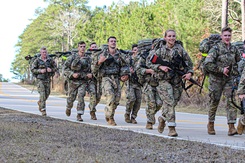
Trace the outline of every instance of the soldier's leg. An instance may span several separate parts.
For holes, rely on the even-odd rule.
[[[162,118],[166,121],[169,123],[166,125],[174,127],[176,126],[175,119],[174,99],[174,91],[172,86],[169,82],[165,81],[160,81],[159,84],[158,88],[157,86],[157,91],[163,103],[162,108]]]
[[[77,104],[77,114],[83,115],[84,114],[85,106],[84,98],[86,94],[87,84],[85,81],[83,84],[79,86],[77,96],[78,103]]]
[[[125,118],[125,122],[130,123],[132,122],[130,116],[131,113],[133,109],[134,104],[136,100],[135,91],[136,90],[128,85],[126,91],[126,111],[124,116]]]
[[[69,84],[68,95],[67,100],[66,111],[66,115],[69,116],[70,116],[72,107],[73,107],[73,104],[76,99],[77,94],[78,90],[77,88],[79,85],[79,83],[70,82]]]
[[[96,93],[95,84],[92,82],[90,82],[88,88],[88,90],[90,97],[89,107],[90,111],[91,119],[93,120],[97,120],[96,113],[95,115],[97,102],[96,99]]]
[[[236,134],[237,134],[237,130],[235,128],[234,124],[236,123],[237,115],[237,109],[230,103],[232,103],[231,99],[232,87],[232,82],[231,80],[227,82],[224,88],[224,89],[223,93],[226,99],[226,106],[227,118],[228,128],[229,126],[228,136],[232,136]]]
[[[45,110],[46,110],[45,105],[45,97],[46,99],[45,92],[45,86],[43,82],[39,80],[37,84],[37,88],[39,95],[39,100],[38,104],[39,102],[39,107],[40,111]]]
[[[144,92],[143,91],[145,99],[147,106],[145,112],[146,110],[146,114],[147,120],[146,129],[153,129],[153,125],[155,124],[155,120],[156,106],[155,95],[156,91],[153,91],[153,86],[152,88],[149,84],[145,85]]]
[[[115,97],[115,93],[113,85],[107,78],[103,78],[102,81],[102,91],[105,97],[106,97],[105,114],[106,121],[108,122],[111,117],[113,114],[114,107]]]
[[[134,103],[131,117],[132,123],[136,124],[138,122],[134,119],[136,119],[138,112],[140,109],[142,98],[142,92],[140,87],[136,88],[135,89],[135,95],[136,99]]]
[[[222,81],[218,80],[217,81],[215,77],[210,76],[209,79],[209,106],[208,117],[208,121],[209,121],[207,126],[208,132],[208,134],[213,135],[215,135],[216,134],[214,128],[214,124],[216,113],[219,103],[222,93],[223,89],[223,85]]]
[[[51,91],[50,90],[50,82],[46,82],[44,83],[45,89],[45,109],[46,107],[46,102],[49,96]]]

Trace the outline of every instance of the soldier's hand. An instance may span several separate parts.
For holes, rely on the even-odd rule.
[[[166,66],[159,66],[159,69],[165,72],[167,72],[172,69]]]
[[[46,69],[40,69],[39,72],[42,73],[46,73]]]
[[[47,68],[47,72],[52,72],[52,69],[51,68]]]
[[[223,73],[225,76],[230,76],[228,75],[229,71],[229,66],[225,67],[224,66]]]
[[[238,96],[241,100],[245,99],[245,94],[240,95]]]
[[[151,69],[146,69],[146,73],[149,74],[153,74],[151,75],[155,74],[155,71]]]
[[[190,80],[190,79],[192,75],[191,73],[186,73],[188,74],[185,74],[181,77],[186,80]]]
[[[75,73],[71,76],[73,76],[73,78],[78,78],[80,74],[79,73]]]
[[[98,65],[103,64],[101,63],[105,62],[105,61],[107,58],[102,54],[101,54],[98,61]]]
[[[94,76],[90,73],[86,75],[88,76],[87,77],[90,79]]]
[[[125,75],[121,76],[120,80],[121,78],[121,82],[122,80],[124,82],[128,80],[129,76],[128,75]]]

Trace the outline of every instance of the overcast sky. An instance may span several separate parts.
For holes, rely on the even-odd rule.
[[[12,79],[13,75],[10,71],[11,64],[13,61],[16,54],[15,44],[18,42],[18,36],[20,36],[26,27],[26,26],[30,24],[30,23],[29,19],[34,18],[35,9],[39,7],[44,7],[48,5],[42,1],[44,0],[2,0],[1,2],[0,17],[1,22],[0,31],[0,35],[1,37],[0,42],[1,46],[0,51],[1,56],[0,63],[0,74],[2,74],[4,79],[10,79],[11,81],[15,81]],[[87,4],[93,8],[96,6],[101,6],[101,7],[105,5],[107,6],[111,5],[112,2],[118,2],[118,0],[89,0],[89,4]],[[128,4],[130,0],[126,0],[123,1],[127,4]],[[139,0],[131,0],[132,1],[141,1]]]

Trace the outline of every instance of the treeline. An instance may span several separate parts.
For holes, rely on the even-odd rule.
[[[105,44],[108,37],[112,35],[117,37],[118,43],[118,47],[122,49],[130,49],[132,44],[137,42],[142,39],[149,38],[156,38],[163,37],[163,32],[170,28],[176,30],[177,34],[177,38],[183,42],[194,63],[197,63],[199,42],[211,33],[219,33],[221,28],[221,0],[157,0],[153,3],[148,4],[147,0],[142,0],[139,2],[130,2],[127,6],[121,1],[110,6],[100,8],[98,7],[92,10],[87,5],[88,0],[46,0],[49,4],[47,8],[36,10],[37,17],[26,28],[19,37],[19,41],[16,45],[17,53],[12,65],[11,71],[20,79],[24,80],[29,78],[29,73],[28,63],[23,57],[27,55],[33,55],[39,52],[40,47],[46,46],[51,54],[57,51],[67,51],[76,48],[78,41],[84,40],[88,44],[94,41],[99,45]],[[241,36],[238,35],[241,30],[241,26],[238,22],[231,18],[229,21],[230,26],[235,30],[235,40],[241,40]],[[231,1],[231,7],[237,17],[241,16],[241,10],[235,1]]]

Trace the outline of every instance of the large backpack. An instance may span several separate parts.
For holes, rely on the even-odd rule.
[[[221,38],[219,34],[212,34],[207,38],[203,39],[200,43],[199,47],[199,51],[202,53],[202,57],[199,63],[198,68],[199,69],[200,69],[203,74],[207,75],[208,73],[204,68],[204,64],[203,66],[204,61],[207,56],[210,49],[215,45],[221,41]]]

